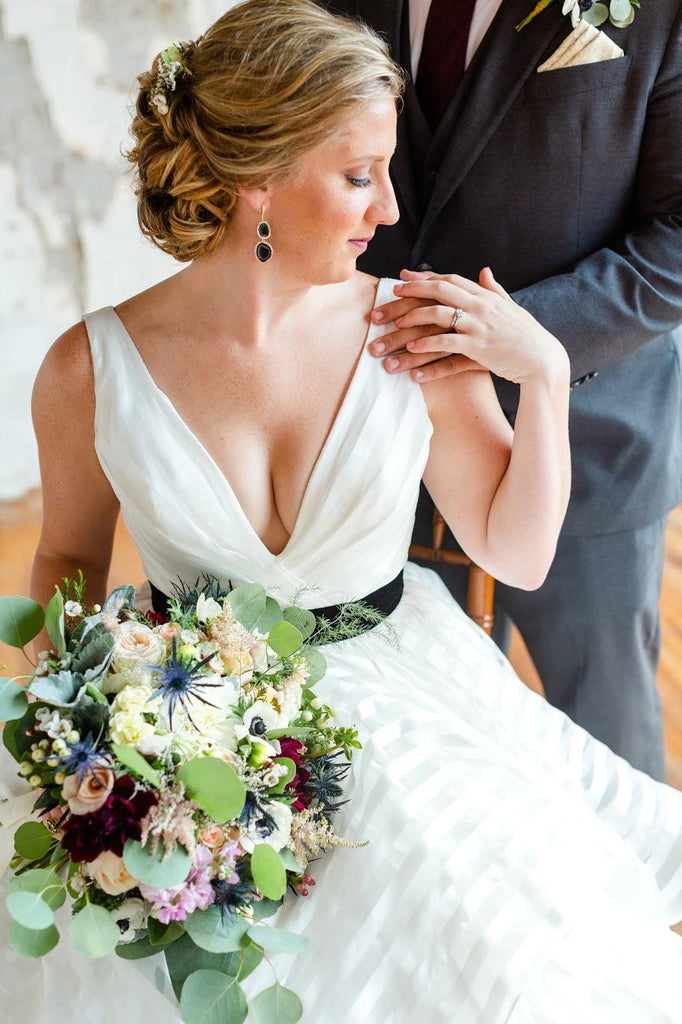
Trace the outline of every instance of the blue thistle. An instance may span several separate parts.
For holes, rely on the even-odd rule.
[[[350,762],[338,760],[342,753],[338,751],[316,757],[305,763],[310,774],[303,787],[323,814],[329,817],[338,811],[348,801],[340,799],[343,795],[343,784],[350,769]]]
[[[102,754],[98,750],[92,733],[88,733],[86,737],[71,745],[69,749],[60,759],[60,768],[70,775],[77,774],[79,787],[86,773],[93,772],[95,768],[100,767],[105,763]]]
[[[255,887],[241,881],[234,883],[218,879],[213,879],[211,884],[215,893],[215,903],[220,909],[223,922],[240,911],[247,910],[259,894]]]
[[[147,701],[153,700],[160,696],[168,701],[168,710],[169,724],[172,732],[172,717],[178,701],[185,711],[191,724],[199,731],[190,714],[188,704],[189,700],[197,700],[212,707],[217,707],[200,694],[202,689],[221,686],[221,684],[201,680],[199,673],[215,654],[215,650],[201,661],[183,656],[178,657],[176,638],[172,639],[172,651],[165,666],[149,666],[150,671],[159,676],[161,681],[157,690]]]

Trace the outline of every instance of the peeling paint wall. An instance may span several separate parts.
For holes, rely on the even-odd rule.
[[[39,365],[50,343],[85,312],[117,302],[175,271],[177,264],[139,236],[128,165],[120,154],[128,138],[129,109],[134,100],[136,76],[149,66],[155,54],[172,42],[195,37],[233,4],[225,0],[0,0],[0,65],[3,71],[3,87],[0,91],[0,500],[15,499],[39,483],[37,454],[30,418],[30,391]]]

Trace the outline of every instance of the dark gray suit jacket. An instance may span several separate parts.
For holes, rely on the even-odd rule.
[[[372,274],[395,277],[401,268],[427,264],[438,272],[456,272],[475,279],[482,266],[490,265],[499,281],[567,347],[575,380],[598,369],[598,375],[571,392],[573,491],[565,528],[567,534],[592,534],[636,528],[663,515],[682,497],[682,395],[679,346],[673,330],[682,320],[682,6],[679,0],[644,0],[629,29],[603,28],[625,50],[625,58],[542,73],[535,71],[571,31],[570,19],[561,15],[561,0],[556,0],[519,34],[513,28],[532,8],[535,0],[502,0],[500,10],[475,56],[435,137],[430,134],[411,85],[407,89],[392,172],[402,215],[398,225],[380,228],[360,266]],[[400,0],[332,0],[332,9],[363,18],[387,39],[394,53],[409,68],[409,39]],[[516,398],[512,384],[497,382],[501,402],[512,420]]]

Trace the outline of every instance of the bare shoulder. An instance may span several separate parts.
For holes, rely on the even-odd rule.
[[[48,351],[39,370],[33,390],[32,408],[34,420],[48,414],[56,407],[62,410],[68,406],[74,416],[78,417],[80,411],[91,411],[94,406],[94,386],[92,360],[86,325],[81,321],[68,329],[55,341]]]

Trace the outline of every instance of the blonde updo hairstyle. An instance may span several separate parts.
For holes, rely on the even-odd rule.
[[[366,26],[332,15],[309,0],[246,0],[223,15],[196,43],[179,45],[187,72],[177,76],[174,91],[166,90],[167,112],[163,113],[153,100],[158,88],[159,54],[150,72],[143,73],[131,131],[136,143],[126,156],[137,168],[138,219],[142,232],[162,250],[185,262],[214,251],[224,236],[241,186],[256,188],[292,175],[301,159],[332,137],[353,106],[386,97],[400,98],[404,75],[390,57],[385,43]]]

